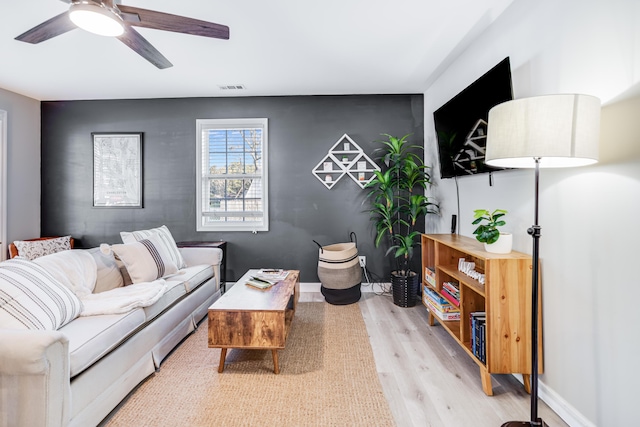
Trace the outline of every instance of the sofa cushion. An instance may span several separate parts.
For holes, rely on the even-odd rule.
[[[93,292],[98,293],[124,286],[124,280],[116,261],[113,252],[105,254],[98,248],[93,248],[86,251],[92,255],[96,263],[97,275],[95,287]]]
[[[58,252],[71,249],[71,243],[70,245],[71,236],[64,236],[62,237],[41,240],[19,241],[14,241],[13,243],[16,247],[20,256],[27,258],[31,260],[39,257]]]
[[[199,285],[208,279],[214,276],[214,270],[212,265],[197,265],[188,267],[180,271],[180,273],[166,280],[169,287],[175,281],[181,282],[183,285],[187,293],[189,293]]]
[[[42,267],[32,261],[22,258],[16,258],[0,263],[0,328],[15,329],[26,329],[55,330],[68,323],[79,315],[82,310],[82,304],[73,292],[58,281]]]
[[[123,314],[80,317],[60,329],[69,340],[70,362],[70,371],[71,377],[76,376],[117,346],[145,323],[145,316],[142,309],[137,309]]]
[[[141,230],[130,232],[122,232],[120,233],[123,243],[130,243],[147,238],[153,234],[158,234],[162,243],[165,247],[171,258],[179,269],[186,267],[186,264],[169,229],[164,224],[160,227],[146,230]]]
[[[161,243],[157,234],[153,234],[146,238],[132,243],[111,245],[111,248],[117,257],[124,263],[133,283],[149,282],[175,273],[179,270],[171,258],[164,245]]]
[[[151,305],[143,308],[145,314],[145,318],[147,322],[155,318],[167,308],[180,298],[187,293],[182,281],[176,281],[166,280],[167,289],[160,298],[160,299]]]

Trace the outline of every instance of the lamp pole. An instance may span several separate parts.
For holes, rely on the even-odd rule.
[[[541,234],[541,228],[538,223],[538,218],[539,210],[538,206],[539,198],[539,168],[540,158],[535,156],[535,184],[534,219],[534,225],[526,231],[533,239],[533,260],[532,283],[532,296],[531,331],[532,335],[531,350],[532,351],[531,358],[532,363],[530,391],[531,395],[531,426],[542,426],[543,422],[538,416],[537,412],[538,404],[538,293],[539,271],[539,241]]]
[[[538,292],[539,270],[539,241],[541,234],[541,228],[538,224],[539,181],[539,169],[540,157],[534,157],[535,167],[535,187],[534,210],[534,225],[527,229],[527,233],[533,237],[533,244],[532,286],[531,339],[531,369],[530,380],[531,416],[530,421],[510,421],[505,423],[500,427],[538,427],[547,426],[539,416],[537,412],[538,406]]]

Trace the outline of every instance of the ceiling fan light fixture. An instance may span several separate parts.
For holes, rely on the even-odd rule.
[[[69,13],[69,17],[74,24],[87,31],[100,35],[114,37],[124,34],[124,24],[122,18],[113,10],[93,1],[83,1],[74,3],[70,6]]]

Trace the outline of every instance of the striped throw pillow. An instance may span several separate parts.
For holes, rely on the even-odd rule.
[[[129,232],[120,232],[123,243],[132,243],[149,237],[154,234],[158,235],[162,245],[163,245],[171,258],[176,265],[178,269],[186,268],[187,266],[169,229],[164,224],[160,227],[146,230],[141,230]]]
[[[175,273],[179,270],[157,234],[152,234],[147,238],[131,243],[111,245],[111,250],[115,253],[116,257],[123,262],[131,279],[132,283],[150,282]]]
[[[24,258],[16,258],[0,263],[0,328],[17,329],[56,330],[76,318],[82,310],[82,304],[75,294],[58,281],[42,267],[31,261]]]

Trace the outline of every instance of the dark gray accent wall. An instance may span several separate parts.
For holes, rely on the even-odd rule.
[[[317,271],[318,248],[313,239],[324,245],[348,241],[350,232],[356,232],[360,255],[367,255],[367,267],[382,280],[388,281],[389,259],[384,257],[385,249],[373,246],[374,229],[363,204],[366,192],[345,175],[330,191],[310,172],[345,132],[370,155],[380,145],[372,143],[384,133],[400,136],[412,132],[412,143],[423,145],[423,95],[369,95],[365,96],[319,96],[72,101],[42,102],[42,184],[41,225],[42,235],[73,235],[82,247],[92,247],[104,243],[121,243],[119,231],[129,231],[166,225],[177,240],[225,240],[229,242],[227,258],[228,280],[237,280],[248,268],[277,267],[301,270],[301,282],[318,282]],[[196,232],[195,202],[196,118],[250,118],[269,118],[269,161],[270,231],[256,234],[245,232]],[[92,208],[92,132],[143,132],[143,208]]]

